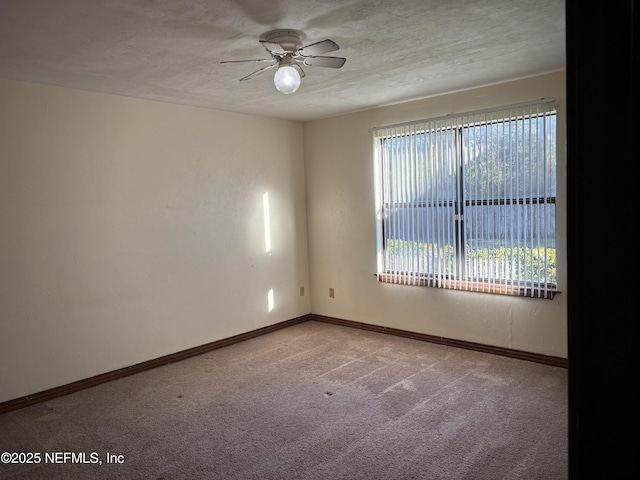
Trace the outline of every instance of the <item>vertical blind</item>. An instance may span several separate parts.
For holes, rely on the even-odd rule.
[[[378,280],[388,282],[487,292],[552,298],[556,291],[556,138],[555,102],[552,98],[538,101],[372,129],[375,166],[378,254]]]

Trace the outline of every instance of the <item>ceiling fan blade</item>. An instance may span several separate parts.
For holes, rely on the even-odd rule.
[[[274,62],[274,61],[273,57],[269,59],[257,59],[241,60],[220,61],[221,64],[228,63],[236,63],[255,62]]]
[[[304,58],[304,65],[318,67],[340,68],[346,63],[346,58],[340,57],[316,56],[313,56]]]
[[[322,55],[322,54],[338,50],[339,46],[331,40],[327,39],[316,43],[301,47],[298,51],[298,54],[305,56],[309,56]]]
[[[244,77],[240,79],[240,81],[244,81],[249,80],[269,69],[274,68],[277,64],[277,62],[270,65],[266,66]]]
[[[273,54],[282,55],[286,54],[286,52],[283,47],[279,44],[272,42],[261,40],[260,41],[260,42],[267,50],[268,51]]]

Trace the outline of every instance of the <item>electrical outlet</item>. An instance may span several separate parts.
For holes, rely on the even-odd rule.
[[[301,286],[300,289],[300,296],[304,296],[304,286]]]
[[[329,288],[329,296],[330,298],[334,298],[334,288]]]

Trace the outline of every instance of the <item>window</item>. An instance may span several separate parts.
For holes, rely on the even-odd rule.
[[[554,100],[543,100],[508,107],[372,129],[374,142],[378,248],[378,280],[386,282],[546,298],[553,298],[556,292],[556,116]]]

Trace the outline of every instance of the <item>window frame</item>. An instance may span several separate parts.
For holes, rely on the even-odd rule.
[[[553,207],[553,253],[557,247],[557,232],[555,224],[557,216],[557,159],[555,150],[553,154],[553,195],[548,195],[527,197],[502,195],[491,198],[474,198],[470,196],[465,197],[463,187],[465,162],[464,133],[478,126],[494,123],[505,125],[513,120],[507,116],[498,117],[480,122],[466,124],[459,119],[488,113],[503,112],[527,106],[552,103],[553,107],[541,115],[532,113],[522,116],[532,118],[553,116],[553,145],[556,146],[557,124],[557,112],[555,108],[555,99],[542,99],[542,100],[486,110],[371,129],[374,143],[374,177],[376,184],[376,219],[378,266],[376,275],[381,282],[442,288],[477,292],[551,299],[558,293],[557,282],[517,280],[512,279],[508,282],[495,282],[486,277],[482,279],[473,278],[466,269],[466,246],[461,234],[465,228],[465,216],[470,208],[480,205],[513,206],[534,204]],[[442,127],[443,131],[450,130],[454,133],[456,148],[456,177],[457,189],[456,198],[447,200],[440,198],[431,201],[427,198],[423,201],[396,201],[392,198],[385,198],[386,186],[381,152],[385,150],[384,142],[402,135],[375,135],[378,131],[435,122],[442,119],[453,120],[453,125]],[[456,268],[462,273],[458,276],[445,272],[422,272],[417,277],[414,273],[389,270],[385,257],[388,249],[385,216],[395,208],[441,208],[445,203],[454,210],[455,219],[453,220]],[[422,135],[426,136],[436,131],[425,129]],[[412,132],[406,134],[407,139],[420,134]],[[408,256],[412,262],[416,262],[416,257]],[[544,253],[546,262],[547,248],[545,245]],[[535,218],[544,217],[543,212]],[[513,243],[507,248],[515,248]]]

